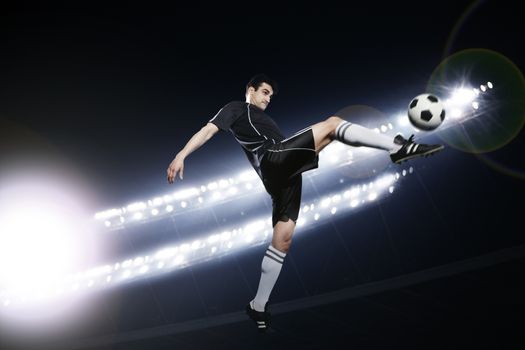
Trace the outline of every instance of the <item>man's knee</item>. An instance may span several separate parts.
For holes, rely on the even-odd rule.
[[[275,240],[272,244],[276,249],[284,253],[288,253],[289,250],[292,242],[291,236],[289,239],[281,239]]]
[[[331,116],[325,120],[327,124],[328,122],[330,131],[329,134],[329,135],[332,140],[335,136],[335,131],[337,127],[340,123],[344,121],[343,119],[338,116]]]
[[[335,128],[336,127],[344,120],[339,117],[335,115],[332,116],[327,118],[326,121],[328,123]]]

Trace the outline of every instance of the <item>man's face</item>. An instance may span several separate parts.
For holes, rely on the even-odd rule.
[[[273,96],[273,90],[270,85],[266,83],[262,83],[256,91],[253,87],[248,88],[249,102],[255,105],[263,110],[265,110],[269,104],[272,96]]]

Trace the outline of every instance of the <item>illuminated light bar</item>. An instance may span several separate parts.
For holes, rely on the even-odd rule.
[[[95,219],[100,220],[122,215],[123,212],[122,209],[112,209],[102,212],[100,212],[95,215]]]
[[[101,222],[102,226],[109,230],[121,229],[128,225],[169,216],[183,214],[186,210],[201,209],[245,196],[251,196],[259,194],[265,194],[264,186],[254,170],[243,171],[237,178],[224,179],[210,182],[206,186],[194,187],[188,190],[179,191],[174,194],[169,194],[149,200],[134,203],[119,209],[113,209],[95,214],[95,218]],[[378,156],[382,151],[363,148],[353,149],[339,142],[334,142],[326,147],[320,155],[319,168],[304,174],[304,176],[311,176],[329,171],[335,168],[366,160],[376,152]]]
[[[223,256],[266,243],[271,240],[273,228],[271,218],[258,218],[232,228],[220,230],[191,240],[177,243],[140,256],[130,257],[117,262],[96,267],[66,276],[55,285],[45,286],[30,286],[23,290],[8,290],[0,291],[0,303],[6,307],[21,305],[25,306],[51,299],[63,298],[68,294],[99,290],[142,279],[146,276],[160,275],[165,274]],[[400,178],[413,173],[413,167],[398,172],[379,176],[373,181],[344,188],[339,191],[302,205],[296,231],[300,232],[337,215],[341,215],[393,193],[394,185]]]
[[[256,173],[252,170],[243,172],[236,178],[221,179],[217,181],[213,181],[204,186],[190,188],[181,190],[145,201],[136,202],[121,208],[116,208],[94,214],[95,219],[102,222],[107,229],[116,229],[123,226],[124,224],[147,220],[153,218],[158,218],[176,213],[206,205],[215,205],[217,201],[222,201],[232,199],[244,195],[253,195],[254,193],[263,192],[264,188]]]

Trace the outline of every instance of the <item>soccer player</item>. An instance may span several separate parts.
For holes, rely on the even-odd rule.
[[[359,125],[348,122],[337,116],[332,116],[323,121],[306,128],[286,139],[272,118],[264,113],[272,98],[278,91],[277,83],[263,73],[253,77],[246,86],[245,101],[234,101],[227,104],[199,131],[193,136],[176,156],[167,169],[167,181],[173,183],[177,175],[183,180],[184,162],[186,157],[205,143],[220,130],[229,131],[241,146],[272,199],[273,205],[272,221],[273,225],[273,236],[262,261],[260,282],[255,296],[246,307],[247,314],[256,324],[259,330],[264,332],[269,328],[270,314],[267,307],[268,299],[277,280],[291,243],[300,207],[302,184],[302,173],[318,167],[318,155],[321,150],[334,140],[353,146],[366,146],[387,151],[395,164],[415,157],[430,155],[443,149],[443,145],[429,145],[416,143],[413,139],[413,134],[408,140],[399,134],[394,137],[384,135]]]

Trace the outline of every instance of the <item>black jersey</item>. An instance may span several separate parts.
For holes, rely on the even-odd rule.
[[[233,101],[224,106],[209,122],[213,123],[220,129],[224,131],[230,131],[238,142],[242,147],[253,167],[261,178],[260,162],[266,150],[276,143],[281,142],[285,138],[277,125],[270,116],[264,113],[262,109],[250,103],[239,101]]]

